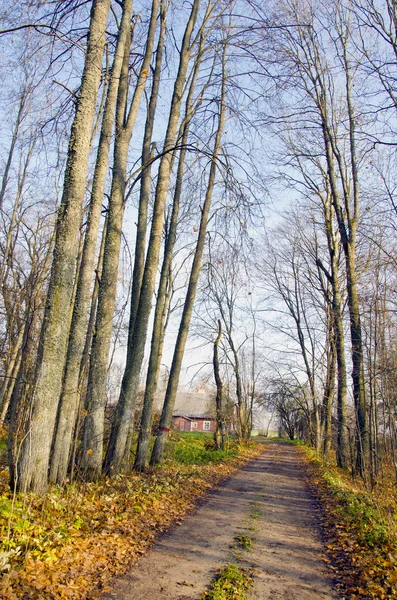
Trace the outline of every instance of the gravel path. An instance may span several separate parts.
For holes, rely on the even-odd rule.
[[[220,568],[229,562],[254,569],[254,585],[249,594],[249,600],[335,600],[339,597],[333,588],[332,579],[321,560],[323,549],[317,526],[318,511],[306,488],[299,453],[295,447],[277,442],[268,442],[265,454],[247,465],[215,489],[204,503],[180,525],[162,537],[153,549],[138,561],[126,575],[114,579],[111,585],[113,590],[102,597],[108,600],[198,600]],[[252,549],[241,549],[236,539],[240,536],[253,541]]]

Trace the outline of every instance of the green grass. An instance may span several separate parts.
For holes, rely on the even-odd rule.
[[[316,467],[321,475],[322,481],[332,496],[334,503],[334,509],[339,518],[343,521],[345,528],[350,531],[354,531],[360,543],[372,550],[376,549],[382,551],[391,544],[395,543],[396,529],[391,526],[390,516],[386,514],[377,500],[367,491],[354,489],[353,484],[346,475],[341,472],[335,467],[322,460],[321,456],[311,448],[305,447],[305,452],[309,459]]]
[[[393,466],[385,463],[383,476],[372,491],[367,489],[364,482],[358,479],[354,480],[346,473],[337,468],[333,463],[326,461],[312,448],[302,448],[310,462],[309,467],[311,488],[324,507],[324,522],[329,560],[337,570],[342,585],[343,596],[347,598],[371,598],[397,600],[397,571],[396,567],[397,545],[397,526],[395,517],[397,512],[397,494],[393,474]]]
[[[215,450],[212,439],[212,434],[189,432],[184,432],[172,431],[169,437],[167,448],[166,457],[175,462],[187,465],[193,465],[216,464],[235,457],[239,454],[239,448],[236,442],[230,442],[228,448],[223,450]]]
[[[200,600],[247,600],[246,592],[253,586],[253,575],[251,570],[245,568],[241,568],[233,564],[230,564],[223,568],[219,574],[212,583],[210,589],[201,596]]]
[[[253,541],[252,537],[247,535],[242,534],[238,534],[240,535],[235,536],[235,540],[238,546],[243,549],[247,550],[251,550],[253,546]]]

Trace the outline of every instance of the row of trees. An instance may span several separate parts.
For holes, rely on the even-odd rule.
[[[14,102],[12,123],[3,147],[3,175],[0,193],[2,260],[0,278],[4,326],[1,331],[2,372],[0,418],[9,425],[9,464],[14,487],[44,493],[49,482],[64,484],[75,472],[88,481],[130,469],[137,396],[143,387],[144,400],[133,467],[143,470],[149,459],[154,401],[170,323],[173,354],[160,423],[150,461],[152,465],[162,461],[190,328],[208,344],[217,392],[217,444],[222,444],[222,401],[228,388],[235,402],[239,437],[249,438],[255,402],[275,406],[289,435],[302,434],[324,453],[335,447],[339,466],[375,478],[383,449],[396,450],[394,379],[395,332],[394,305],[395,252],[394,147],[397,12],[392,0],[358,2],[291,0],[263,5],[252,1],[196,0],[182,6],[167,0],[152,0],[134,9],[131,1],[94,0],[85,5],[59,1],[50,15],[44,5],[34,2],[24,15],[11,1],[2,15],[1,38],[7,54],[5,102]],[[123,339],[127,358],[110,426],[107,408],[110,363],[118,358]],[[278,217],[271,216],[264,235],[263,197],[277,197]],[[135,247],[132,260],[125,259],[132,241]]]
[[[100,0],[92,2],[81,79],[75,101],[66,159],[63,190],[57,215],[45,307],[41,306],[37,320],[42,321],[40,339],[36,336],[30,349],[20,343],[21,364],[28,355],[34,364],[28,375],[19,368],[17,376],[5,377],[7,389],[1,410],[10,420],[10,466],[16,489],[44,492],[49,481],[64,483],[77,462],[82,477],[95,481],[103,472],[111,476],[129,468],[135,410],[154,292],[157,284],[156,303],[144,403],[135,467],[144,469],[148,456],[153,404],[175,277],[173,269],[178,246],[189,269],[180,323],[160,426],[151,460],[153,465],[162,459],[173,409],[203,256],[208,225],[214,210],[225,210],[222,204],[222,187],[233,198],[233,178],[219,179],[219,173],[226,168],[221,153],[228,98],[227,84],[232,3],[213,1],[201,6],[198,0],[178,16],[175,51],[167,19],[175,19],[174,6],[154,0],[139,19],[132,12],[132,2],[126,0],[119,6]],[[134,263],[131,290],[126,364],[115,414],[109,432],[105,431],[106,385],[119,278],[119,262],[126,202],[138,189]],[[159,99],[169,106],[166,126],[159,127],[164,141],[154,143],[154,127],[160,113]],[[133,164],[129,148],[141,139],[140,166]],[[194,220],[195,240],[186,242],[185,225]],[[62,24],[72,26],[76,14],[70,6]],[[9,358],[19,353],[10,347],[8,328],[5,334]],[[48,23],[43,21],[28,25],[40,32]],[[175,53],[170,64],[164,64],[167,48]],[[246,199],[242,193],[235,198],[240,210]],[[29,383],[24,396],[18,382]]]
[[[268,236],[264,273],[274,294],[284,305],[302,361],[303,378],[282,388],[276,395],[290,400],[296,395],[295,411],[299,404],[306,413],[306,429],[311,440],[318,449],[330,450],[334,429],[338,464],[345,469],[352,460],[354,469],[364,477],[375,477],[379,466],[381,439],[383,450],[395,447],[395,399],[390,387],[385,388],[385,359],[389,366],[395,342],[390,336],[394,310],[394,239],[395,207],[393,196],[394,158],[393,124],[395,117],[395,38],[396,8],[393,2],[377,3],[370,1],[358,4],[338,2],[325,6],[320,3],[288,2],[280,18],[290,26],[279,29],[277,39],[269,39],[269,54],[263,61],[271,68],[278,86],[275,94],[280,106],[266,117],[277,138],[277,151],[274,155],[280,180],[301,197],[294,208],[285,216],[279,230]],[[335,394],[336,412],[332,408]]]

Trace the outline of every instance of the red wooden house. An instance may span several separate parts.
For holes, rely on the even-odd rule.
[[[215,402],[205,394],[199,393],[178,392],[173,413],[173,428],[182,431],[215,432]]]

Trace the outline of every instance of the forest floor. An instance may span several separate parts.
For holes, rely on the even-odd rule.
[[[197,600],[202,597],[217,598],[217,596],[204,596],[211,582],[226,565],[237,565],[250,579],[252,588],[247,592],[248,599],[285,600],[329,600],[342,597],[336,591],[332,572],[326,568],[319,524],[322,520],[319,506],[310,493],[305,482],[306,469],[300,449],[284,442],[269,442],[265,453],[246,465],[216,488],[188,518],[162,537],[151,551],[137,562],[127,574],[116,578],[110,583],[111,590],[102,597],[107,600],[161,600]]]
[[[376,481],[365,482],[336,467],[331,454],[327,461],[310,447],[273,440],[243,445],[229,439],[224,450],[214,450],[210,435],[172,431],[164,464],[143,473],[132,473],[90,483],[76,481],[64,487],[52,485],[45,496],[13,494],[9,487],[0,436],[0,600],[117,600],[312,600],[330,599],[353,600],[397,600],[397,486],[393,466],[386,459],[380,466]]]

